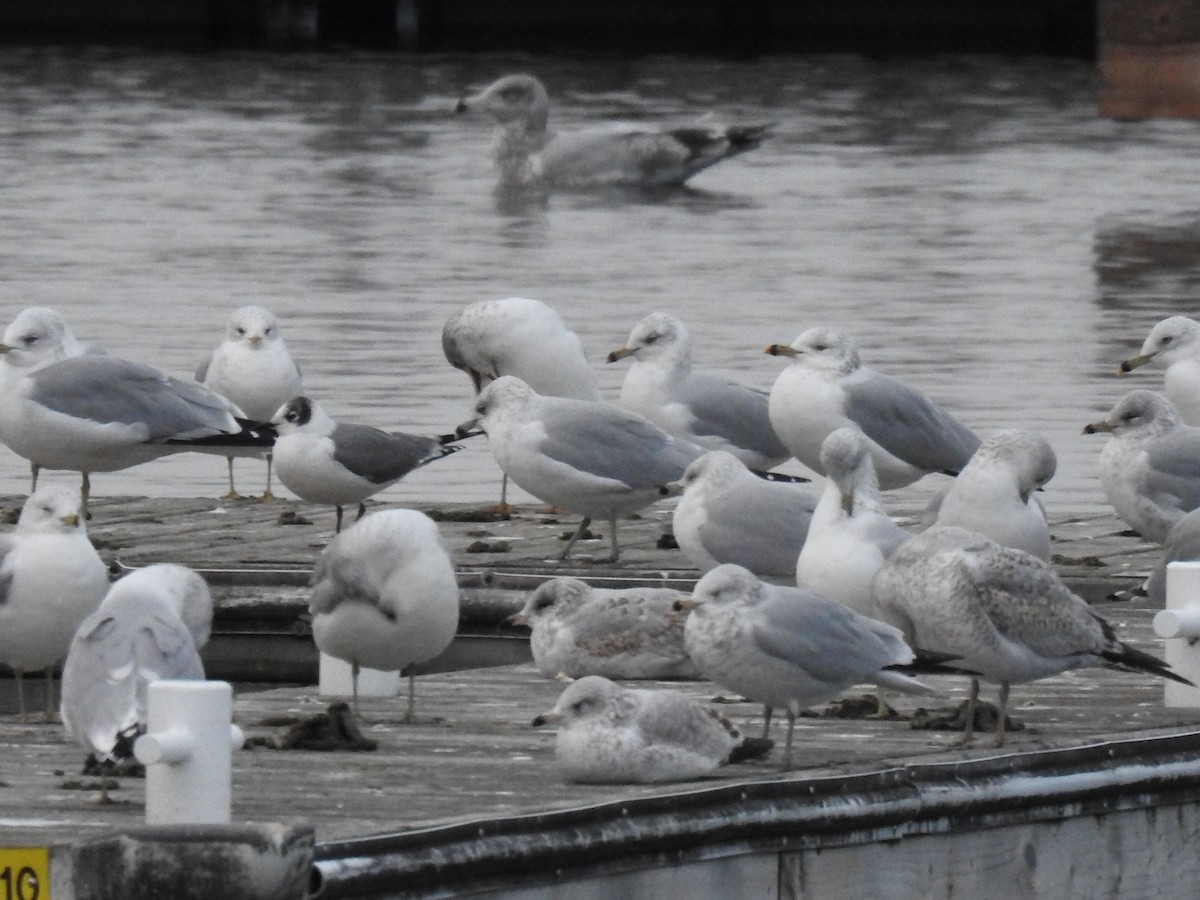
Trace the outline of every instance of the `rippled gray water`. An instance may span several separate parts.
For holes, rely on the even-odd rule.
[[[696,364],[769,388],[782,363],[761,351],[815,324],[834,324],[857,337],[866,362],[919,386],[982,434],[1004,425],[1040,428],[1059,451],[1059,474],[1045,495],[1052,512],[1098,509],[1104,504],[1094,472],[1102,439],[1079,434],[1130,386],[1159,386],[1158,371],[1116,378],[1115,367],[1165,314],[1200,314],[1200,181],[1195,174],[1200,123],[1117,123],[1096,117],[1092,68],[1082,62],[980,58],[886,62],[849,58],[773,59],[744,63],[657,59],[637,62],[410,58],[387,55],[197,55],[4,49],[0,64],[0,319],[32,304],[59,308],[81,338],[185,377],[220,338],[228,311],[253,302],[275,310],[312,393],[338,418],[418,431],[446,431],[470,412],[468,381],[441,358],[440,326],[455,308],[475,300],[521,294],[549,301],[581,335],[600,371],[606,397],[615,398],[625,367],[600,364],[645,312],[663,308],[686,320],[696,342]],[[451,114],[456,96],[516,68],[542,75],[557,105],[552,120],[565,127],[605,118],[681,122],[709,113],[721,121],[776,121],[775,137],[759,150],[704,172],[686,190],[655,198],[566,194],[524,205],[495,194],[489,157],[490,123]],[[223,461],[188,455],[95,479],[97,494],[213,495],[223,490]],[[492,499],[497,478],[482,442],[382,494],[392,502]],[[25,463],[0,450],[0,492],[26,490]],[[258,487],[258,469],[242,461],[240,486]]]

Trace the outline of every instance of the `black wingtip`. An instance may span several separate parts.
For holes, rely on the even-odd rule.
[[[771,482],[786,483],[811,483],[811,479],[803,476],[767,471],[751,469],[752,472],[761,479]]]
[[[727,762],[732,764],[764,757],[774,748],[774,741],[768,738],[754,737],[748,737],[731,750]]]

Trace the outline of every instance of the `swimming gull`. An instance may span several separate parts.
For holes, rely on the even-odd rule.
[[[678,544],[690,561],[703,573],[723,563],[735,563],[749,569],[760,577],[793,579],[798,557],[804,544],[817,499],[796,484],[768,481],[755,475],[734,454],[721,450],[712,450],[690,463],[679,480],[666,486],[670,492],[683,491],[673,515],[673,533]]]
[[[197,650],[202,649],[207,645],[211,632],[214,609],[213,601],[207,581],[200,574],[185,566],[171,563],[156,563],[134,569],[120,579],[124,586],[122,591],[132,591],[134,586],[141,585],[142,590],[153,594],[181,619],[191,635]]]
[[[246,421],[233,403],[201,385],[168,377],[152,367],[110,355],[86,354],[60,358],[61,342],[16,340],[0,343],[0,366],[11,367],[4,375],[6,390],[0,393],[0,439],[16,453],[41,467],[82,472],[83,512],[86,516],[91,472],[117,471],[169,454],[192,450],[223,452],[229,446],[269,447],[273,440],[271,430]]]
[[[1138,355],[1123,361],[1117,370],[1123,374],[1152,361],[1165,365],[1164,393],[1176,408],[1182,420],[1188,425],[1200,426],[1200,322],[1184,316],[1171,316],[1160,321],[1151,329]]]
[[[703,447],[733,453],[749,468],[766,471],[786,461],[791,455],[777,437],[769,421],[767,393],[723,377],[693,372],[688,332],[683,322],[673,315],[657,312],[647,315],[632,330],[625,346],[609,353],[608,363],[631,357],[633,362],[625,377],[620,394],[620,404],[650,420],[668,432]]]
[[[19,715],[24,720],[26,713],[22,677],[26,671],[41,669],[46,671],[46,717],[53,718],[53,677],[55,665],[65,657],[77,626],[99,606],[109,587],[108,570],[87,538],[79,494],[58,485],[40,488],[25,501],[14,533],[0,536],[0,660],[15,671]]]
[[[811,591],[767,584],[742,567],[727,563],[710,571],[698,581],[692,598],[683,605],[691,610],[685,629],[685,647],[701,671],[713,681],[769,708],[785,708],[788,721],[783,766],[790,766],[795,717],[803,710],[831,699],[853,685],[869,682],[907,692],[931,693],[931,689],[900,670],[918,663],[917,656],[896,627],[854,612],[846,606]]]
[[[204,680],[205,674],[198,648],[187,625],[176,611],[171,582],[156,575],[136,577],[136,572],[115,582],[98,608],[80,624],[72,639],[63,669],[61,714],[66,731],[100,764],[130,761],[135,738],[146,730],[149,684],[159,680]],[[107,786],[102,778],[103,799],[107,798]]]
[[[687,781],[710,775],[720,766],[766,755],[773,743],[755,738],[744,738],[730,722],[692,697],[674,690],[627,689],[601,676],[588,676],[568,685],[551,711],[534,718],[534,726],[557,724],[555,758],[565,780],[582,783],[649,783]]]
[[[1164,608],[1166,599],[1166,567],[1172,562],[1188,562],[1200,560],[1200,508],[1189,512],[1179,519],[1170,529],[1164,542],[1162,552],[1145,585],[1146,595],[1151,604],[1158,608]]]
[[[312,578],[313,587],[309,605],[315,642],[320,652],[350,662],[353,682],[353,710],[357,712],[357,684],[360,667],[399,672],[409,679],[408,703],[404,721],[413,721],[415,705],[415,667],[440,655],[455,637],[459,614],[459,591],[454,569],[434,521],[420,511],[390,508],[367,515],[332,540],[318,558]]]
[[[558,313],[550,306],[538,300],[520,297],[510,297],[473,303],[451,314],[442,329],[443,354],[451,365],[467,373],[477,394],[490,382],[503,375],[513,375],[523,380],[538,394],[596,401],[601,400],[594,371],[587,359],[581,340],[577,334],[566,327]],[[499,511],[508,512],[506,498],[507,476],[503,476]]]
[[[344,506],[358,503],[358,518],[364,514],[366,499],[394,484],[415,469],[440,459],[461,449],[445,442],[450,438],[429,437],[398,432],[389,433],[367,425],[336,422],[308,397],[295,397],[281,406],[271,421],[279,433],[274,448],[276,473],[284,486],[305,501],[336,506],[335,532],[341,531]]]
[[[687,614],[673,607],[685,596],[684,592],[665,588],[636,587],[620,588],[595,588],[577,578],[561,577],[548,580],[530,592],[522,609],[509,620],[514,624],[526,624],[531,630],[530,647],[535,664],[543,676],[577,678],[593,674],[621,680],[700,678],[683,645],[683,632]]]
[[[806,540],[797,560],[795,574],[797,585],[844,604],[860,614],[887,621],[875,602],[871,589],[872,580],[880,567],[910,535],[887,514],[883,507],[866,436],[856,428],[844,427],[832,432],[823,442],[820,461],[828,480],[812,516]]]
[[[1049,526],[1044,509],[1034,492],[1044,486],[1055,474],[1057,457],[1047,440],[1037,432],[1005,428],[986,437],[968,463],[940,499],[935,518],[935,524],[954,526],[981,533],[1003,545],[1023,550],[1045,561],[1051,560],[1051,542]]]
[[[549,101],[545,86],[535,77],[524,73],[503,76],[478,94],[461,98],[455,107],[458,112],[479,111],[488,114],[497,122],[493,140],[493,156],[502,184],[571,187],[608,186],[648,187],[678,185],[717,162],[757,147],[769,131],[769,125],[729,126],[701,124],[672,128],[654,128],[614,125],[561,134],[548,129]]]
[[[195,373],[196,380],[232,402],[251,420],[264,423],[269,420],[284,402],[305,393],[300,370],[292,358],[283,339],[276,316],[261,306],[245,306],[234,311],[227,320],[224,340],[208,356]],[[272,457],[271,451],[253,450],[239,452],[227,451],[230,500],[239,498],[234,482],[233,459],[239,455],[266,457],[267,479],[263,500],[271,499]]]
[[[564,560],[593,518],[604,515],[610,522],[611,554],[603,561],[612,562],[618,558],[617,517],[648,506],[660,497],[660,487],[679,478],[688,464],[704,451],[669,434],[636,414],[605,403],[539,395],[517,377],[503,376],[481,391],[475,407],[476,417],[458,427],[461,435],[479,427],[488,434],[490,450],[501,469],[518,485],[542,501],[582,514],[583,521],[559,558]]]
[[[1200,506],[1200,428],[1185,425],[1168,399],[1155,392],[1139,389],[1130,392],[1118,401],[1106,418],[1085,426],[1085,433],[1110,433],[1111,437],[1102,449],[1099,459],[1099,477],[1106,496],[1120,518],[1147,541],[1162,543],[1172,525],[1187,512]]]
[[[915,390],[893,378],[862,365],[858,348],[848,336],[829,327],[816,327],[802,333],[791,345],[771,344],[765,352],[786,357],[792,362],[777,377],[769,396],[770,422],[786,447],[804,464],[820,473],[820,448],[826,436],[838,427],[858,426],[871,441],[871,452],[880,488],[886,490],[907,485],[932,472],[958,474],[980,442],[972,432]]]
[[[949,526],[936,526],[906,542],[877,573],[874,587],[879,605],[901,619],[909,642],[957,656],[962,667],[976,673],[967,707],[965,743],[972,739],[980,678],[1000,684],[996,746],[1002,745],[1010,686],[1085,667],[1100,667],[1152,674],[1183,682],[1161,661],[1120,641],[1111,627],[1065,586],[1051,566],[1024,551],[1002,546],[981,534]]]

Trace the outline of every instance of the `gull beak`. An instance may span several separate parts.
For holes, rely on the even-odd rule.
[[[1133,370],[1150,362],[1154,359],[1155,355],[1154,353],[1140,355],[1124,360],[1118,368],[1118,374],[1125,374]]]
[[[477,417],[464,422],[456,427],[455,432],[455,439],[462,439],[480,434],[479,423],[479,418]]]
[[[774,356],[796,357],[800,353],[789,345],[783,344],[772,344],[765,348],[764,353]]]
[[[1084,425],[1083,434],[1091,434],[1109,432],[1110,434],[1113,430],[1112,424],[1107,420],[1101,420],[1097,422]]]
[[[671,610],[675,612],[691,612],[698,605],[695,600],[694,596],[687,596],[674,601],[671,605]]]
[[[562,719],[557,713],[549,712],[536,716],[531,723],[533,727],[539,727],[550,724],[556,724]]]
[[[677,495],[682,493],[684,489],[684,484],[680,481],[673,481],[660,486],[659,485],[658,492],[663,497]]]
[[[511,626],[527,626],[528,628],[529,622],[528,617],[521,613],[517,613],[503,620],[503,624]]]
[[[5,353],[17,349],[13,346],[2,343],[0,343],[0,354]]]
[[[60,517],[60,521],[64,524],[70,527],[78,527],[80,523],[79,515],[73,513]]]
[[[637,351],[627,347],[623,347],[614,350],[607,356],[606,361],[608,363],[612,363],[632,355]]]
[[[853,496],[849,494],[845,494],[842,498],[842,508],[846,515],[853,518],[854,508]]]

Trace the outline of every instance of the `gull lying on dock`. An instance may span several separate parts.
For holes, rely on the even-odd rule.
[[[682,184],[697,173],[722,160],[757,147],[766,136],[769,125],[733,126],[698,125],[660,129],[615,125],[561,134],[548,130],[549,100],[545,87],[532,74],[505,75],[479,93],[459,99],[456,112],[481,111],[491,116],[497,124],[493,141],[493,156],[503,184],[569,187],[610,186],[650,187]]]
[[[858,427],[868,437],[875,470],[882,490],[905,486],[932,472],[956,474],[965,466],[980,442],[977,436],[914,389],[893,378],[862,365],[859,350],[848,336],[831,328],[819,327],[804,332],[790,345],[772,344],[764,352],[792,361],[777,377],[769,396],[770,422],[786,447],[801,462],[821,474],[820,451],[824,439],[837,427]]]
[[[1151,362],[1161,363],[1165,366],[1164,393],[1175,407],[1184,423],[1193,426],[1200,426],[1200,322],[1184,316],[1171,316],[1160,321],[1151,329],[1138,355],[1123,361],[1118,368],[1120,375]]]
[[[601,676],[588,676],[566,687],[552,711],[536,717],[533,725],[557,724],[556,763],[567,781],[586,783],[643,783],[685,781],[705,777],[722,765],[760,757],[769,752],[774,743],[762,738],[744,738],[730,722],[688,695],[665,689],[654,690],[626,689]]]

